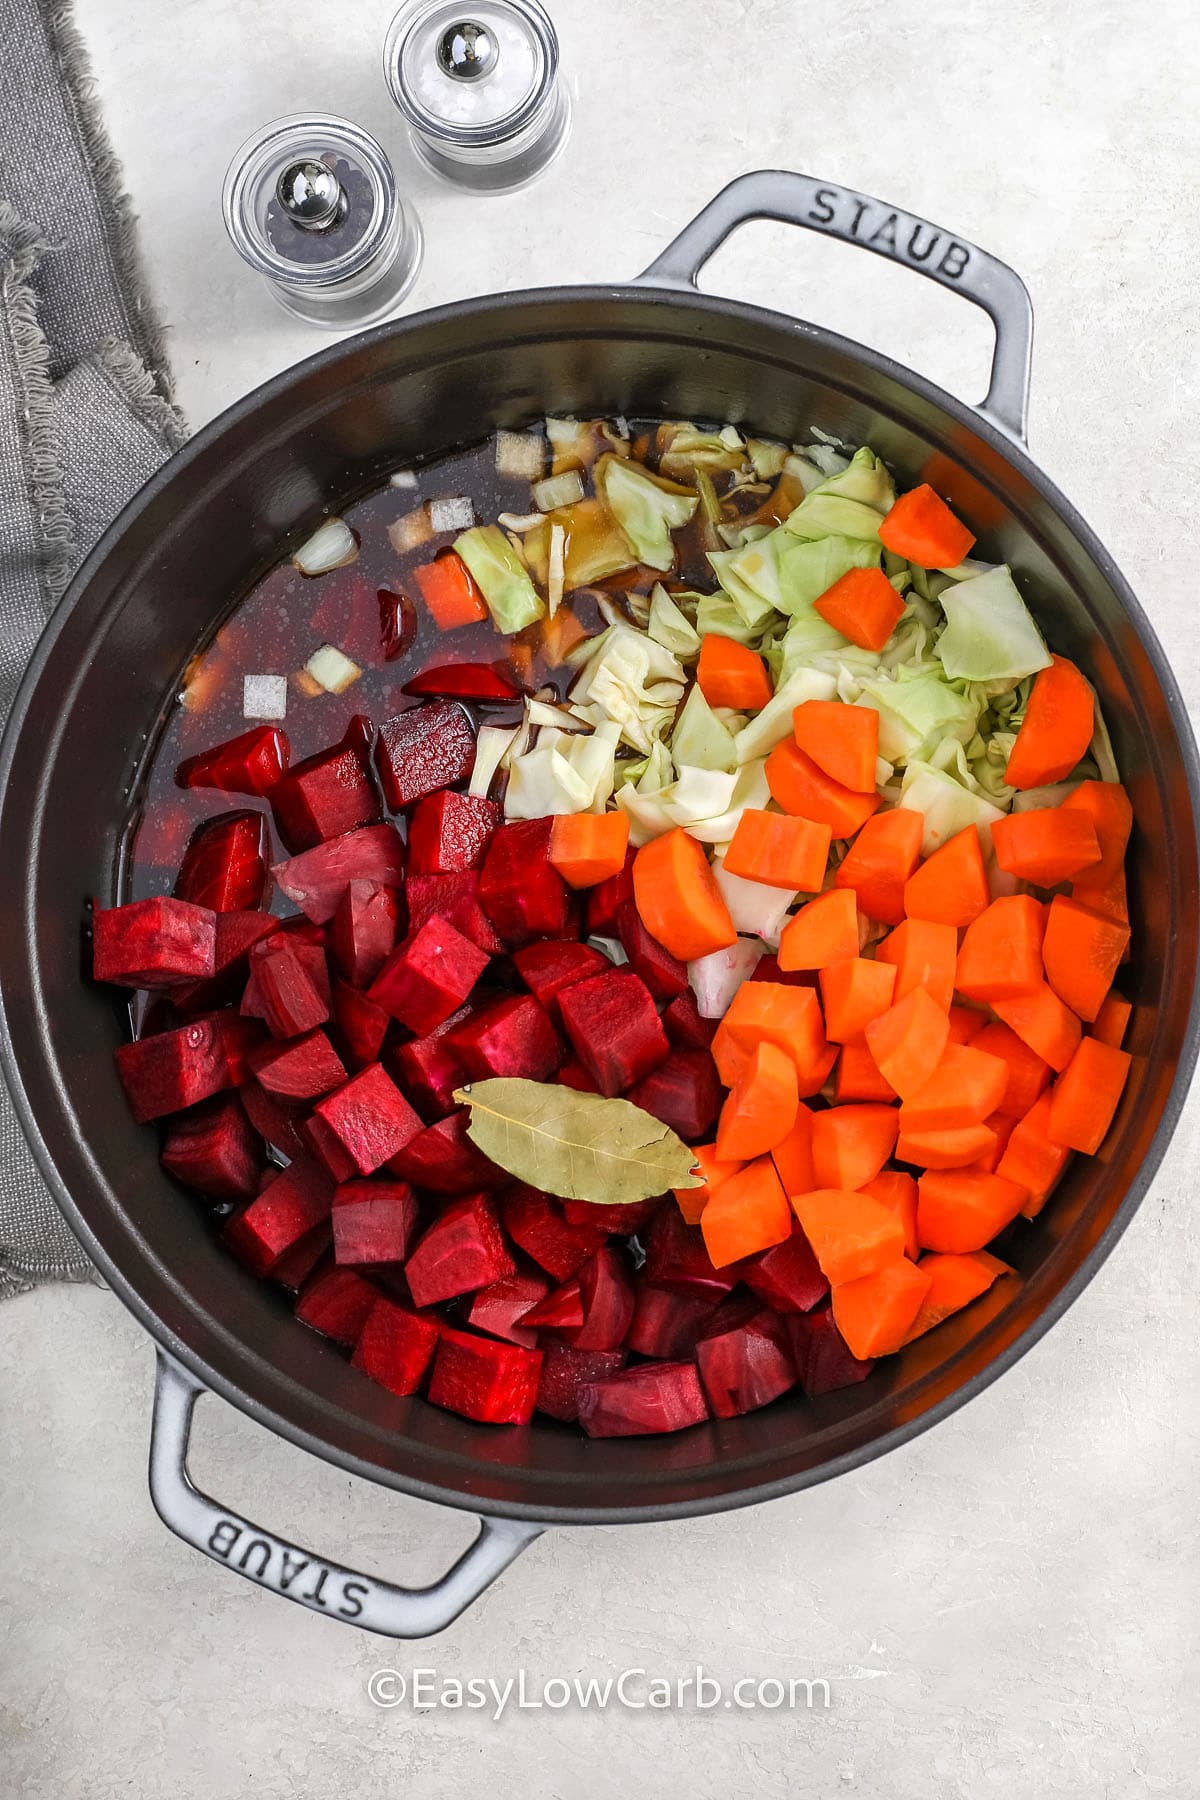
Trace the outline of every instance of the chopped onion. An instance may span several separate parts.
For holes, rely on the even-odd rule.
[[[535,504],[542,513],[573,505],[584,497],[584,485],[579,470],[571,469],[533,483],[532,496]]]
[[[495,437],[495,457],[497,473],[505,476],[533,481],[541,475],[545,458],[544,443],[540,434],[531,432],[516,433],[500,429]]]
[[[498,514],[497,523],[509,534],[524,534],[539,528],[544,524],[544,515],[538,512],[522,515],[506,512]]]
[[[247,674],[243,680],[243,716],[248,719],[267,720],[278,720],[286,717],[287,703],[287,676],[271,674]]]
[[[549,702],[532,699],[527,702],[527,720],[532,725],[555,728],[569,732],[578,732],[590,730],[590,722],[582,719],[567,710]]]
[[[402,555],[415,549],[428,542],[434,534],[430,523],[428,507],[422,506],[394,521],[388,528],[388,535],[394,549]]]
[[[396,470],[389,478],[389,485],[394,488],[404,490],[416,489],[418,485],[418,478],[416,472],[412,470]]]
[[[319,682],[314,679],[304,668],[296,672],[294,677],[295,683],[304,697],[311,699],[317,698],[325,691]]]
[[[324,522],[300,548],[293,553],[292,562],[304,574],[310,576],[319,575],[353,562],[358,556],[358,543],[349,526],[341,518],[331,517]]]
[[[362,669],[334,645],[324,644],[312,655],[304,667],[304,671],[323,691],[338,694],[342,693],[362,675]]]
[[[467,495],[433,499],[429,504],[429,518],[434,533],[467,531],[475,525],[475,514],[473,502]]]
[[[548,563],[548,583],[547,600],[549,618],[553,618],[563,598],[565,585],[565,551],[566,535],[562,524],[553,523],[551,527]]]

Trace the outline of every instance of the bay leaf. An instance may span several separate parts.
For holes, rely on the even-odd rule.
[[[628,1203],[660,1195],[671,1189],[702,1186],[702,1177],[693,1174],[694,1154],[671,1129],[629,1101],[579,1092],[569,1087],[517,1078],[495,1078],[472,1083],[455,1093],[455,1100],[469,1107],[468,1137],[489,1159],[519,1179],[544,1192],[564,1198],[600,1204]]]

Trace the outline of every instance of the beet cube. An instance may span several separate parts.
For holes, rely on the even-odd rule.
[[[160,988],[213,976],[215,968],[216,942],[216,913],[176,898],[158,897],[93,911],[93,977],[99,981],[137,988]]]
[[[184,1110],[227,1088],[239,1085],[247,1073],[247,1057],[251,1047],[261,1041],[261,1029],[229,1013],[218,1013],[117,1047],[115,1054],[117,1070],[135,1119],[140,1123]]]
[[[624,970],[611,970],[568,986],[559,996],[562,1019],[577,1056],[592,1075],[603,1095],[617,1097],[664,1061],[670,1048],[651,995],[639,976]]]
[[[464,1008],[431,1033],[400,1045],[390,1052],[387,1061],[390,1070],[423,1116],[430,1121],[446,1116],[454,1107],[453,1095],[465,1079],[463,1069],[447,1039],[450,1032],[468,1014]]]
[[[580,1277],[576,1275],[546,1294],[529,1308],[522,1318],[523,1325],[536,1331],[563,1332],[573,1334],[584,1324],[585,1312]]]
[[[501,809],[493,802],[484,798],[443,789],[418,800],[410,819],[408,833],[409,872],[420,875],[457,872],[478,869],[491,838],[501,821]]]
[[[448,1116],[414,1135],[389,1162],[388,1168],[428,1192],[458,1195],[477,1189],[498,1187],[508,1179],[471,1141],[467,1132],[469,1116],[467,1108],[459,1108]]]
[[[732,1267],[715,1268],[709,1258],[701,1231],[686,1224],[676,1205],[663,1206],[654,1218],[646,1238],[645,1249],[644,1279],[652,1285],[684,1289],[718,1299],[728,1293],[735,1285],[739,1272]]]
[[[328,949],[334,965],[350,984],[359,988],[368,988],[396,943],[399,915],[399,901],[395,890],[373,882],[355,879],[349,882],[329,924],[327,934]]]
[[[358,1072],[378,1059],[390,1024],[388,1015],[363,993],[339,979],[333,983],[332,1005],[333,1019],[339,1047],[348,1068]]]
[[[763,1301],[778,1312],[788,1314],[808,1313],[829,1291],[829,1283],[821,1271],[804,1232],[796,1225],[787,1239],[744,1260],[739,1266],[740,1279]]]
[[[409,1030],[423,1036],[448,1020],[463,1004],[489,962],[488,955],[441,917],[433,917],[388,956],[371,987],[369,997]]]
[[[214,1200],[247,1200],[257,1193],[262,1162],[261,1145],[238,1096],[223,1092],[187,1111],[168,1125],[161,1157],[162,1166],[184,1185]]]
[[[315,1100],[346,1079],[346,1070],[325,1033],[317,1029],[282,1043],[268,1043],[251,1054],[250,1064],[261,1087],[267,1092],[287,1101],[301,1102]]]
[[[519,1322],[530,1307],[535,1305],[547,1294],[548,1284],[543,1276],[519,1272],[478,1290],[473,1295],[467,1322],[477,1330],[528,1348],[537,1347],[536,1331]]]
[[[419,1210],[417,1198],[406,1182],[373,1179],[352,1181],[339,1185],[334,1194],[331,1218],[335,1260],[339,1264],[403,1263],[416,1230]]]
[[[626,1351],[586,1351],[562,1342],[551,1341],[544,1348],[535,1409],[564,1422],[577,1421],[579,1396],[581,1388],[618,1372],[626,1362]]]
[[[414,933],[431,918],[440,916],[489,955],[501,953],[503,945],[481,907],[478,894],[478,876],[472,870],[453,873],[410,877],[406,885],[405,894],[408,906],[410,931]]]
[[[371,775],[361,727],[354,720],[341,743],[299,762],[271,789],[270,801],[278,832],[286,848],[293,853],[308,850],[321,843],[382,819],[382,806]]]
[[[430,696],[503,702],[520,699],[521,691],[501,664],[457,663],[428,668],[406,682],[402,691],[412,696]]]
[[[515,1264],[507,1249],[493,1204],[487,1193],[478,1192],[452,1201],[418,1241],[406,1264],[405,1273],[414,1302],[419,1306],[433,1305],[496,1282],[515,1273]]]
[[[536,939],[561,937],[569,932],[572,915],[570,891],[549,860],[551,818],[506,822],[493,834],[479,877],[479,897],[482,908],[509,949],[527,945]]]
[[[280,890],[312,920],[322,925],[333,917],[351,881],[367,881],[384,888],[395,889],[402,883],[405,863],[404,845],[396,829],[388,824],[374,824],[344,833],[274,866],[272,872]]]
[[[640,1365],[580,1387],[578,1398],[578,1420],[590,1437],[645,1435],[678,1430],[705,1421],[710,1415],[695,1363],[679,1361]]]
[[[558,996],[562,990],[576,981],[602,973],[610,967],[608,960],[600,951],[576,942],[552,941],[532,944],[516,951],[512,959],[520,977],[552,1019],[559,1019]]]
[[[314,1113],[309,1118],[297,1120],[296,1127],[305,1153],[315,1158],[328,1173],[333,1182],[340,1184],[356,1178],[359,1173],[355,1160],[332,1129]]]
[[[333,1133],[361,1175],[372,1174],[421,1131],[421,1121],[382,1067],[377,1062],[350,1078],[345,1084],[319,1101],[312,1115]]]
[[[436,701],[392,716],[381,725],[375,749],[375,763],[389,810],[401,811],[426,795],[468,779],[474,766],[476,747],[475,733],[463,707],[451,701]]]
[[[171,988],[171,1004],[181,1011],[192,1013],[208,1012],[227,1004],[236,1004],[248,975],[248,953],[253,944],[279,928],[279,920],[259,910],[240,910],[236,912],[215,914],[214,967],[212,977]]]
[[[599,1090],[591,1075],[576,1058],[570,1058],[560,1066],[556,1076],[558,1084],[570,1087],[579,1092],[598,1094]]]
[[[633,897],[632,869],[636,851],[631,846],[627,851],[622,871],[598,884],[586,893],[585,932],[586,936],[616,937],[618,932],[618,914],[621,906]]]
[[[384,1297],[378,1297],[367,1315],[351,1358],[352,1364],[395,1395],[405,1396],[418,1392],[432,1358],[441,1332],[438,1322]]]
[[[623,1344],[633,1318],[635,1301],[634,1290],[628,1267],[622,1253],[612,1246],[605,1246],[581,1268],[578,1276],[584,1313],[583,1322],[572,1341],[578,1348],[593,1350],[614,1350]]]
[[[626,952],[630,967],[644,982],[656,1000],[673,1001],[689,992],[687,965],[672,955],[652,937],[643,924],[634,899],[624,900],[617,911],[616,924],[617,935]]]
[[[314,1247],[313,1262],[327,1243],[334,1188],[324,1171],[309,1159],[296,1158],[282,1171],[273,1177],[259,1195],[225,1224],[223,1240],[256,1275],[281,1277],[280,1270],[290,1262],[294,1264],[310,1245]]]
[[[589,1225],[569,1225],[558,1205],[540,1191],[522,1184],[509,1190],[502,1201],[502,1217],[505,1229],[516,1244],[558,1282],[565,1281],[576,1274],[589,1257],[603,1245],[606,1233]]]
[[[300,1131],[297,1110],[281,1102],[274,1096],[268,1094],[252,1079],[239,1089],[239,1097],[254,1129],[266,1143],[289,1159],[299,1154],[307,1154],[310,1149]]]
[[[354,1346],[368,1314],[379,1297],[378,1290],[354,1270],[326,1265],[314,1273],[305,1284],[297,1299],[295,1316],[311,1328],[347,1347]]]
[[[680,1049],[709,1049],[720,1020],[702,1018],[693,995],[689,992],[674,999],[663,1011],[662,1020],[669,1040],[673,1047]]]
[[[782,1320],[768,1309],[762,1309],[744,1324],[723,1330],[711,1329],[697,1344],[696,1358],[701,1380],[714,1416],[724,1418],[735,1417],[769,1403],[796,1384],[797,1373]]]
[[[637,1287],[634,1315],[626,1337],[628,1348],[644,1356],[669,1361],[693,1356],[700,1335],[712,1317],[715,1303],[712,1294],[691,1293],[683,1289],[658,1288],[641,1281]]]
[[[710,1050],[674,1050],[666,1060],[630,1088],[626,1098],[679,1135],[686,1144],[697,1144],[706,1136],[721,1107],[721,1080]]]
[[[596,1203],[574,1200],[564,1200],[562,1204],[564,1216],[570,1224],[591,1226],[608,1235],[628,1236],[643,1231],[664,1203],[661,1195],[640,1201],[620,1203]]]
[[[835,1323],[831,1309],[824,1308],[818,1311],[789,1316],[787,1326],[800,1386],[810,1399],[864,1381],[873,1370],[875,1361],[856,1359],[851,1353]]]
[[[175,884],[175,897],[218,913],[259,908],[266,894],[268,881],[267,843],[265,821],[260,813],[245,811],[225,814],[201,824],[193,834],[186,848]]]
[[[288,1038],[312,1031],[331,1017],[328,995],[322,991],[321,975],[325,973],[324,956],[319,950],[315,959],[309,954],[315,947],[297,941],[278,931],[259,941],[250,951],[250,975],[241,1010],[246,1015],[263,1019],[274,1038]]]
[[[542,1359],[540,1351],[445,1329],[438,1344],[427,1397],[432,1403],[483,1423],[524,1424],[531,1418],[537,1394]]]
[[[277,727],[264,725],[250,730],[207,751],[186,759],[177,768],[176,781],[181,787],[214,788],[233,793],[263,795],[269,792],[287,770],[290,757],[290,747],[286,735]]]
[[[538,1002],[531,996],[511,996],[469,1016],[449,1034],[449,1042],[470,1080],[494,1077],[520,1077],[537,1081],[548,1080],[564,1057],[564,1043]]]

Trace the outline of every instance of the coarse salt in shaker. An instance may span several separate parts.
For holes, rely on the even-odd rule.
[[[501,192],[521,187],[539,175],[561,151],[568,134],[571,115],[567,91],[559,75],[557,33],[537,0],[412,0],[395,15],[385,40],[384,72],[393,99],[408,122],[414,150],[435,173],[480,192]]]
[[[228,169],[223,190],[223,212],[229,236],[244,260],[264,276],[278,301],[291,313],[313,323],[342,331],[384,318],[397,307],[413,283],[421,261],[423,236],[415,213],[400,200],[391,164],[377,141],[352,122],[337,117],[293,116],[270,122],[242,146]]]

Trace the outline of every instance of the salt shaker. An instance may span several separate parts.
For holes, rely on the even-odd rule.
[[[538,0],[411,0],[394,16],[384,46],[384,74],[392,97],[408,124],[414,151],[435,173],[477,192],[502,192],[521,187],[543,172],[564,146],[570,125],[570,102],[559,72],[558,40],[553,24]]]
[[[228,234],[242,258],[264,276],[277,300],[295,317],[343,331],[372,323],[394,312],[413,284],[422,256],[422,234],[416,214],[399,197],[391,164],[377,141],[353,122],[333,116],[291,116],[268,123],[241,147],[228,169],[223,190],[223,211]]]

